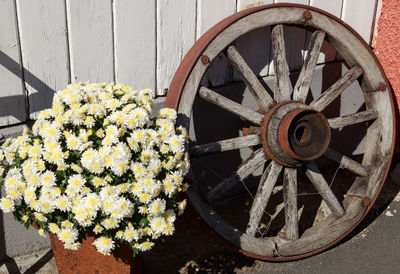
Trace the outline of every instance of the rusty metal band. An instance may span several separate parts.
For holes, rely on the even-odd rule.
[[[166,107],[173,108],[177,110],[184,86],[195,64],[209,44],[226,28],[235,22],[248,15],[265,9],[281,7],[293,7],[302,8],[323,14],[328,17],[336,21],[347,28],[364,46],[369,51],[381,73],[387,86],[391,104],[393,117],[393,128],[396,129],[396,118],[398,114],[395,110],[395,103],[393,99],[392,88],[377,58],[370,47],[358,33],[353,30],[350,26],[340,19],[335,16],[317,8],[299,4],[278,3],[280,4],[275,4],[260,6],[247,9],[230,16],[221,21],[203,35],[188,52],[178,68],[172,80],[169,88],[164,106]],[[301,259],[317,254],[336,245],[352,232],[362,221],[368,213],[376,200],[381,191],[389,171],[388,167],[378,191],[370,202],[363,215],[348,231],[338,238],[325,246],[309,252],[295,256],[285,257],[267,257],[261,256],[242,250],[235,246],[229,243],[216,233],[212,229],[204,220],[200,218],[198,213],[194,210],[191,212],[196,219],[210,236],[227,246],[245,255],[258,259],[269,261],[285,261]],[[392,159],[394,154],[395,146],[394,146],[396,130],[393,130],[393,141],[389,159]]]

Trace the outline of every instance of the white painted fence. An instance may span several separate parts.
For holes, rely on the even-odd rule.
[[[65,87],[68,83],[80,81],[123,82],[137,88],[147,87],[157,91],[159,95],[165,92],[178,66],[186,53],[199,37],[212,26],[224,18],[253,4],[266,4],[282,2],[292,2],[318,7],[339,17],[353,27],[370,44],[378,0],[301,0],[291,1],[269,0],[263,1],[245,0],[5,0],[0,0],[0,127],[23,122],[29,118],[34,118],[36,113],[50,104],[54,91]],[[236,42],[239,51],[247,43],[259,43],[258,50],[242,53],[259,76],[265,76],[274,72],[270,64],[269,35],[268,30],[263,29],[247,35]],[[290,45],[287,50],[290,67],[297,68],[301,66],[302,58],[297,54],[306,48],[310,33],[294,31],[292,27],[286,27],[285,32],[286,40]],[[209,80],[212,85],[218,85],[238,77],[235,72],[227,74],[225,68],[229,67],[225,60],[221,59],[216,70],[209,74]],[[336,53],[326,44],[320,56],[319,64],[336,59]]]

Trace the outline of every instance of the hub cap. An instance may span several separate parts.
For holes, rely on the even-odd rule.
[[[279,163],[286,166],[295,166],[300,164],[305,161],[311,161],[321,156],[325,151],[329,144],[331,135],[329,125],[327,120],[323,114],[312,109],[308,106],[298,102],[288,101],[279,104],[272,108],[265,116],[262,131],[263,146],[265,151],[270,158]]]

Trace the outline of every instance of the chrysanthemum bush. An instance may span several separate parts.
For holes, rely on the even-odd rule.
[[[67,249],[74,250],[79,248],[83,239],[93,232],[98,235],[93,244],[100,253],[117,255],[120,244],[128,243],[136,253],[148,250],[154,245],[154,239],[174,234],[174,223],[177,214],[182,214],[187,201],[177,199],[178,194],[187,188],[182,179],[189,167],[188,157],[184,150],[184,144],[187,137],[183,128],[175,128],[176,112],[171,109],[161,109],[157,117],[151,118],[152,98],[148,89],[137,91],[128,86],[120,84],[71,84],[65,89],[56,93],[53,100],[52,108],[41,112],[31,130],[25,128],[22,135],[15,139],[6,140],[0,151],[0,189],[3,184],[5,196],[0,199],[0,208],[5,212],[13,212],[15,218],[28,227],[34,223],[39,227],[39,233],[43,235],[47,232],[57,235]]]

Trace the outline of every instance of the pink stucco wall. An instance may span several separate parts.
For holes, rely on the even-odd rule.
[[[374,40],[374,51],[382,65],[386,75],[389,80],[395,95],[396,96],[398,110],[400,105],[400,0],[382,0],[381,11],[377,24]],[[397,114],[397,141],[400,137],[399,131],[400,127],[399,117]],[[396,146],[398,150],[400,147],[400,142],[398,140]]]

